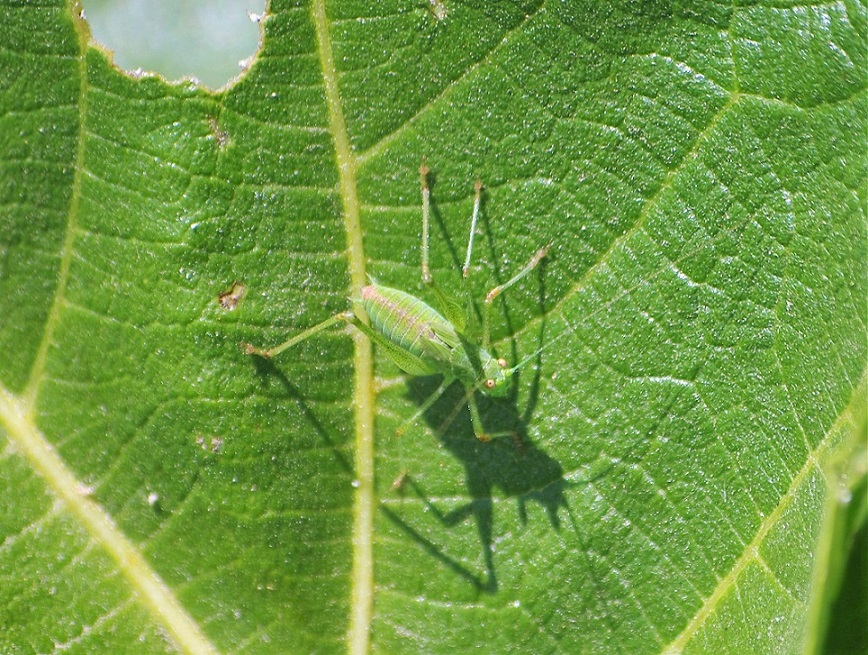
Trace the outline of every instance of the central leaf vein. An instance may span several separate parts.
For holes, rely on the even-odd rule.
[[[350,622],[348,636],[348,651],[354,655],[368,653],[373,591],[373,555],[372,551],[374,498],[374,439],[373,434],[374,388],[372,349],[367,337],[355,330],[354,383],[356,491],[353,516],[353,560]],[[338,75],[333,58],[328,18],[324,0],[316,0],[312,6],[312,19],[315,27],[318,51],[329,115],[330,130],[333,141],[339,174],[339,190],[341,198],[348,244],[348,262],[351,281],[351,296],[358,297],[360,289],[366,282],[365,265],[356,174],[358,162],[351,148],[338,85]]]

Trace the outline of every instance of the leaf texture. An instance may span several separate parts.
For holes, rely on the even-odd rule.
[[[127,77],[94,45],[74,2],[1,0],[0,10],[0,479],[0,648],[3,652],[270,653],[796,653],[802,646],[827,487],[823,469],[840,454],[864,412],[866,388],[866,7],[858,2],[721,4],[541,2],[270,2],[259,56],[241,79],[220,92],[150,76]],[[419,164],[424,156],[432,170],[432,269],[441,287],[482,297],[551,242],[545,264],[495,304],[494,348],[519,368],[516,386],[506,401],[480,401],[484,423],[503,437],[476,442],[460,388],[454,387],[399,438],[394,433],[440,384],[436,378],[408,378],[350,329],[323,332],[268,363],[243,354],[240,342],[271,345],[349,307],[369,277],[421,297]],[[477,177],[486,187],[470,279],[460,275]]]

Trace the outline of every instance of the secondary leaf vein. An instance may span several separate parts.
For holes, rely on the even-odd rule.
[[[82,486],[45,437],[32,422],[26,405],[18,401],[4,389],[0,389],[0,423],[4,426],[11,442],[26,458],[38,475],[43,478],[71,514],[77,518],[96,542],[110,554],[150,611],[167,630],[185,652],[204,655],[218,652],[205,636],[195,621],[186,612],[173,593],[152,569],[136,545],[130,542],[105,511],[85,494],[81,493]]]
[[[843,410],[821,440],[816,449],[809,453],[802,468],[794,477],[791,485],[783,495],[774,510],[761,522],[752,541],[747,545],[726,576],[720,579],[718,584],[683,630],[662,652],[666,655],[681,653],[690,640],[713,614],[713,610],[730,589],[737,589],[738,578],[750,563],[759,559],[759,548],[771,530],[775,526],[813,470],[819,467],[824,455],[834,442],[834,437],[842,424],[848,421],[865,394],[868,377],[868,370],[863,370],[862,381],[854,391],[850,402]]]

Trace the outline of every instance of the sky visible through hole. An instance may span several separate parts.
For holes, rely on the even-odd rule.
[[[259,28],[248,14],[262,15],[266,0],[212,0],[208,2],[192,0],[84,0],[83,5],[94,39],[114,52],[115,64],[127,71],[141,70],[155,72],[171,80],[194,76],[203,84],[212,88],[223,87],[243,70],[238,63],[253,56],[258,46]]]

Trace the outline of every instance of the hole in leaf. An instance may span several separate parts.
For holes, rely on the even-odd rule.
[[[250,17],[263,15],[265,0],[213,0],[206,2],[191,0],[84,0],[85,15],[92,31],[93,38],[114,52],[114,61],[120,68],[130,71],[153,71],[171,80],[192,77],[210,88],[219,88],[234,79],[242,70],[240,63],[251,59],[258,48],[259,27]]]

